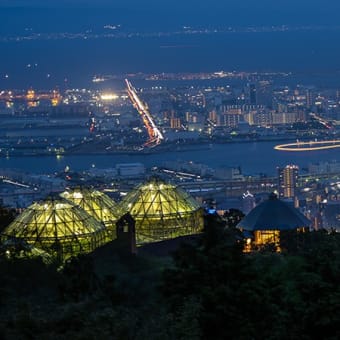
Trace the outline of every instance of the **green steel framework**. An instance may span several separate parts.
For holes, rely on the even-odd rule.
[[[34,203],[30,206],[21,214],[5,229],[1,235],[2,241],[11,240],[25,241],[34,247],[45,251],[53,257],[62,260],[81,253],[87,253],[104,244],[106,235],[105,226],[96,220],[80,208],[62,199],[55,200],[51,199],[45,201]]]
[[[105,194],[97,190],[92,190],[85,188],[74,188],[65,191],[59,195],[78,206],[84,210],[98,221],[103,223],[107,229],[108,235],[108,239],[111,240],[116,239],[116,222],[120,216],[118,205],[109,197]]]
[[[120,208],[122,212],[129,212],[136,221],[136,236],[137,244],[160,241],[177,237],[194,234],[201,232],[203,228],[203,212],[198,203],[186,192],[181,188],[154,178],[148,183],[139,185],[135,189],[128,193],[121,203]]]

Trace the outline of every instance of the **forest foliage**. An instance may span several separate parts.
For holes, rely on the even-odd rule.
[[[213,339],[340,339],[338,326],[340,321],[339,307],[340,303],[339,279],[340,275],[340,238],[338,233],[315,232],[305,233],[298,240],[289,234],[285,242],[291,245],[279,255],[269,249],[251,254],[244,254],[242,239],[238,230],[228,225],[228,216],[221,218],[216,215],[206,215],[205,232],[194,242],[183,243],[171,257],[160,258],[147,254],[133,255],[116,253],[110,245],[91,254],[69,260],[62,269],[52,264],[47,266],[41,259],[0,259],[0,268],[2,280],[0,291],[0,331],[3,339]]]

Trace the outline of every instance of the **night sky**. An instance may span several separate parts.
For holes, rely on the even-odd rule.
[[[32,0],[0,0],[1,15],[0,29],[22,25],[31,20],[37,21],[49,18],[50,24],[55,23],[57,29],[63,17],[67,17],[65,24],[68,24],[68,16],[72,16],[74,21],[80,26],[86,21],[101,24],[103,20],[113,19],[139,27],[145,26],[155,27],[183,25],[272,25],[290,24],[327,25],[337,25],[340,11],[340,1],[336,0],[256,0],[229,0],[225,1],[217,0],[161,0],[114,0],[62,0],[54,1]]]
[[[340,28],[339,16],[340,8],[340,0],[161,0],[0,0],[0,46],[4,52],[0,58],[0,86],[59,86],[66,78],[78,85],[92,78],[93,74],[107,74],[137,72],[189,72],[210,71],[224,69],[268,71],[292,71],[301,70],[308,73],[316,71],[334,72],[339,69],[340,46],[338,47]],[[142,36],[133,39],[85,40],[80,38],[73,40],[51,39],[51,34],[75,33],[104,35],[111,32],[107,29],[107,25],[118,26],[117,32],[125,36],[131,33]],[[291,29],[286,34],[269,29],[269,33],[259,34],[206,34],[189,35],[183,34],[185,26],[197,31],[223,31],[231,27],[242,33],[243,27],[268,28],[285,24]],[[19,37],[31,37],[39,33],[50,39],[24,40]],[[28,64],[38,64],[36,68],[27,68]],[[155,38],[159,32],[170,34]]]

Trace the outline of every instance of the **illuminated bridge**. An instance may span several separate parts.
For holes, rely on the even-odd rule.
[[[275,150],[286,151],[300,152],[303,151],[312,151],[329,149],[340,148],[340,140],[338,139],[339,140],[319,141],[299,142],[287,144],[276,145],[274,148]]]
[[[145,127],[146,127],[149,138],[147,142],[143,145],[146,147],[153,147],[161,143],[164,138],[162,134],[156,125],[153,119],[146,106],[140,99],[137,94],[136,89],[132,86],[131,82],[126,79],[125,80],[127,87],[127,91],[130,99],[134,106],[141,116]]]

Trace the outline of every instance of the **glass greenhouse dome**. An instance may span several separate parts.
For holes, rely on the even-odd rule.
[[[21,214],[2,232],[1,237],[2,241],[15,240],[19,242],[23,241],[37,248],[45,251],[52,256],[62,261],[72,256],[82,253],[87,253],[104,244],[106,232],[105,226],[99,222],[80,208],[63,199],[49,199],[44,201],[32,204]]]
[[[103,222],[108,232],[108,238],[111,240],[116,238],[116,222],[120,215],[118,211],[118,206],[110,197],[103,193],[97,190],[91,190],[83,188],[73,188],[66,191],[60,194],[60,196],[80,207],[93,217],[99,222]]]
[[[177,237],[194,234],[201,232],[203,228],[203,212],[199,205],[189,194],[179,187],[156,179],[154,179],[149,182],[138,186],[125,196],[120,206],[122,212],[129,212],[136,221],[136,236],[137,244],[160,241]]]

